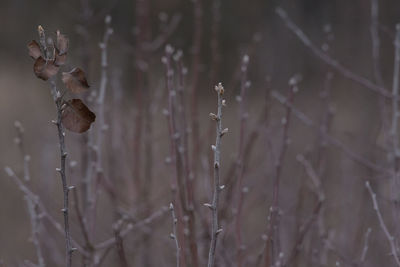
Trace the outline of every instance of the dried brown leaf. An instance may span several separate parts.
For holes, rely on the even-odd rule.
[[[61,34],[59,30],[57,30],[56,33],[56,47],[59,53],[59,55],[63,55],[67,53],[68,49],[69,41],[67,37],[65,35]]]
[[[51,77],[57,74],[59,67],[51,60],[47,61],[40,56],[40,57],[37,58],[34,64],[34,72],[37,77],[41,79],[46,81],[47,80]]]
[[[55,49],[55,62],[54,60],[55,65],[60,66],[64,65],[66,62],[67,58],[67,54],[65,53],[61,55],[60,54],[58,50],[59,49]]]
[[[80,133],[86,132],[90,127],[90,125],[94,122],[96,117],[94,113],[79,99],[71,99],[66,102],[66,106],[63,110],[62,117],[62,123],[65,128],[73,132]]]
[[[62,75],[62,80],[67,88],[73,93],[80,93],[86,91],[89,87],[89,86],[86,79],[84,71],[79,68],[75,68],[68,72],[63,72]]]
[[[37,58],[41,57],[41,50],[39,44],[34,40],[33,40],[27,45],[29,53],[29,54],[32,58],[36,60]]]

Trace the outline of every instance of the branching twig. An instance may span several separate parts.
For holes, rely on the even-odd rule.
[[[126,229],[121,230],[120,235],[123,238],[128,235],[131,231],[142,227],[149,224],[162,216],[168,211],[168,207],[164,207],[159,210],[155,212],[148,217],[138,222],[134,223],[130,223],[124,228]],[[98,250],[106,249],[110,247],[115,245],[116,241],[115,237],[106,240],[95,245],[95,249]]]
[[[400,261],[396,245],[394,236],[391,235],[384,221],[377,202],[376,195],[373,191],[370,185],[369,181],[368,180],[365,184],[371,196],[373,203],[373,207],[377,215],[380,225],[380,226],[389,242],[391,250],[392,255],[394,258],[397,265],[398,266],[400,266]]]
[[[361,156],[350,149],[343,143],[339,140],[328,134],[324,132],[307,116],[296,108],[295,109],[294,105],[288,102],[287,98],[282,95],[276,91],[273,91],[271,95],[276,99],[282,104],[292,109],[294,115],[301,121],[308,126],[312,127],[318,131],[324,136],[326,141],[332,145],[336,146],[352,159],[370,169],[380,173],[388,173],[389,171],[385,168]]]
[[[123,219],[119,219],[113,226],[114,234],[116,242],[117,252],[120,262],[121,267],[127,267],[129,266],[127,261],[125,252],[123,244],[123,240],[120,234],[122,225],[123,223]]]
[[[276,8],[276,12],[286,24],[286,25],[302,42],[306,46],[319,58],[327,64],[335,69],[343,75],[351,80],[360,84],[371,90],[380,94],[385,97],[390,98],[392,97],[392,94],[383,87],[375,84],[369,80],[354,73],[342,65],[336,60],[332,58],[317,47],[305,34],[289,17],[285,10],[280,7]]]
[[[275,164],[275,169],[273,185],[273,191],[270,222],[268,232],[268,237],[265,254],[265,266],[270,266],[270,264],[275,262],[275,255],[280,252],[279,220],[279,196],[281,175],[284,158],[286,153],[289,141],[289,135],[288,137],[290,118],[291,120],[292,109],[287,105],[285,117],[282,119],[283,129],[281,145],[278,158]],[[288,96],[287,100],[290,105],[293,105],[294,95],[298,88],[297,88],[302,76],[296,75],[290,79],[289,84],[290,87],[288,92]]]
[[[214,154],[214,182],[213,197],[212,204],[204,204],[212,210],[212,221],[211,240],[208,259],[208,267],[213,267],[215,262],[215,254],[218,234],[222,232],[222,228],[219,228],[218,215],[218,208],[219,196],[220,192],[223,188],[223,186],[220,186],[220,165],[221,143],[221,139],[224,134],[228,132],[228,128],[222,129],[222,107],[226,104],[224,99],[222,98],[224,93],[224,89],[221,83],[214,87],[217,92],[218,98],[218,103],[217,101],[218,109],[217,114],[210,113],[210,117],[215,120],[217,125],[216,130],[216,143],[212,147]]]

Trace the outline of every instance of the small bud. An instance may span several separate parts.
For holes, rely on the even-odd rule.
[[[217,230],[216,232],[217,236],[219,234],[224,230],[221,228]]]
[[[70,191],[76,188],[74,187],[76,186],[69,186],[68,189]]]
[[[217,121],[215,120],[219,120],[218,119],[217,115],[213,113],[209,113],[209,115],[211,119]]]
[[[224,98],[222,101],[222,105],[225,106],[226,106],[226,100]]]
[[[174,209],[173,203],[170,203],[169,209],[172,210]]]
[[[225,187],[225,185],[220,185],[219,188],[221,190],[223,190]]]
[[[248,55],[246,53],[243,57],[243,62],[244,64],[248,64],[249,63],[249,59],[250,59]]]
[[[56,168],[57,173],[58,172],[61,172],[61,169],[60,168]]]
[[[73,247],[73,249],[72,247],[70,251],[72,252],[77,251],[77,248]]]
[[[14,176],[14,174],[13,170],[9,167],[5,167],[4,169],[8,176],[9,175],[10,177]]]
[[[215,152],[216,150],[216,146],[215,145],[211,145],[211,149]]]
[[[174,48],[169,44],[167,44],[165,48],[165,52],[168,54],[172,54],[174,52]]]
[[[221,136],[226,135],[224,134],[228,133],[228,128],[226,128],[221,131]]]
[[[211,209],[212,211],[214,208],[211,204],[207,203],[204,203],[203,205]]]
[[[113,18],[109,15],[108,14],[105,18],[105,22],[106,24],[110,24],[112,19]]]
[[[174,234],[172,233],[171,232],[170,237],[171,239],[175,239],[176,238]]]

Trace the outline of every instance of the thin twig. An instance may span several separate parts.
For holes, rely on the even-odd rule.
[[[306,46],[319,58],[327,64],[335,69],[340,73],[351,80],[360,84],[373,91],[378,93],[387,98],[392,98],[392,94],[388,90],[381,86],[375,84],[369,80],[354,73],[345,67],[336,60],[332,58],[317,47],[293,21],[289,17],[285,10],[277,6],[276,12],[286,24],[286,25],[302,42]]]
[[[14,172],[10,167],[5,167],[4,169],[7,174],[12,178],[18,187],[25,195],[29,197],[34,204],[39,208],[40,212],[40,216],[43,216],[43,218],[47,219],[50,223],[60,234],[64,234],[64,230],[62,226],[48,213],[46,208],[38,196],[31,191]],[[71,237],[71,242],[77,249],[81,254],[87,256],[87,254],[85,250]]]
[[[212,204],[204,204],[212,210],[212,222],[211,239],[208,260],[208,267],[213,267],[215,262],[215,256],[218,233],[219,235],[222,231],[222,228],[219,228],[218,215],[218,208],[219,196],[220,192],[224,187],[220,185],[220,169],[221,139],[224,134],[229,130],[226,127],[223,131],[222,124],[222,107],[226,104],[224,99],[222,98],[224,93],[224,89],[221,83],[214,87],[217,92],[218,98],[217,96],[218,102],[217,100],[218,109],[217,114],[210,113],[211,118],[216,121],[216,141],[212,148],[214,152],[214,182],[213,197]]]
[[[62,211],[64,216],[64,222],[66,253],[66,266],[71,267],[72,263],[72,252],[77,249],[71,246],[71,240],[69,226],[69,191],[75,187],[67,185],[66,169],[65,167],[67,154],[65,144],[65,133],[64,128],[62,124],[62,112],[63,100],[60,92],[57,88],[55,80],[53,76],[49,81],[50,81],[51,90],[54,102],[55,102],[57,110],[57,120],[54,122],[57,127],[59,144],[60,152],[60,168],[55,168],[60,174],[62,183],[63,197],[63,207]],[[46,39],[44,29],[39,25],[38,30],[40,39],[40,43],[44,52],[47,61],[49,59],[49,53],[48,49],[46,45]]]
[[[124,228],[126,229],[121,230],[120,235],[123,238],[128,235],[131,231],[137,229],[142,228],[142,227],[151,223],[162,216],[168,211],[168,207],[162,207],[161,209],[155,212],[148,217],[138,222],[134,223],[130,223]],[[95,245],[95,249],[98,250],[106,249],[110,247],[115,245],[116,241],[115,237],[112,237]]]
[[[120,266],[123,267],[128,267],[129,265],[127,261],[127,260],[123,244],[123,239],[120,234],[123,222],[124,222],[123,219],[119,219],[113,226],[114,234],[116,242],[117,253],[120,260]]]
[[[246,191],[243,187],[244,169],[245,171],[244,160],[244,144],[246,124],[247,119],[248,115],[246,108],[246,92],[250,85],[250,83],[247,79],[248,66],[249,62],[249,57],[247,54],[243,56],[241,69],[242,73],[241,87],[240,94],[237,98],[239,105],[239,119],[240,123],[239,144],[238,152],[236,162],[237,191],[237,206],[235,228],[236,226],[236,252],[237,266],[239,267],[243,266],[243,252],[244,246],[242,242],[242,231],[241,226],[242,220],[242,216],[243,198]]]
[[[364,244],[361,256],[360,257],[360,263],[364,263],[366,258],[369,247],[369,238],[372,231],[372,229],[370,228],[368,228],[365,234],[364,239]]]
[[[399,136],[398,129],[398,122],[400,115],[399,105],[397,100],[399,95],[399,85],[400,63],[400,24],[397,24],[396,27],[395,53],[394,67],[393,72],[393,83],[392,92],[393,96],[392,107],[392,117],[391,134],[393,146],[393,150],[395,161],[395,165],[397,165],[397,162],[400,158]],[[397,168],[395,168],[395,172],[397,172]]]
[[[400,261],[398,253],[394,236],[391,235],[384,221],[381,213],[379,209],[378,203],[376,198],[376,194],[373,191],[368,180],[365,184],[371,196],[373,203],[373,207],[377,215],[380,225],[380,226],[389,242],[391,250],[392,255],[394,258],[397,265],[398,266],[400,266]]]
[[[352,159],[370,169],[380,173],[388,173],[389,171],[385,168],[361,156],[350,149],[344,143],[325,132],[320,129],[310,118],[296,108],[295,108],[293,104],[288,102],[287,98],[282,95],[276,91],[274,91],[270,94],[282,104],[288,107],[292,110],[294,115],[302,122],[308,126],[313,128],[320,132],[324,136],[326,141],[332,145],[336,146]]]
[[[291,120],[292,109],[287,105],[285,117],[282,119],[283,129],[280,151],[277,160],[275,164],[275,169],[273,185],[273,192],[271,209],[270,222],[268,232],[268,238],[265,253],[265,266],[269,266],[275,262],[277,253],[281,252],[280,248],[279,219],[279,202],[280,184],[282,168],[289,141],[289,135],[288,137],[290,118]],[[293,105],[294,97],[295,92],[298,90],[298,84],[301,80],[301,76],[295,74],[289,81],[289,88],[287,100],[290,105]]]
[[[174,207],[172,203],[170,203],[170,209],[172,217],[173,223],[173,228],[172,226],[173,231],[170,235],[171,238],[175,241],[176,249],[176,266],[179,267],[180,265],[180,253],[181,247],[180,249],[179,242],[177,236],[177,221],[178,221],[175,214]]]

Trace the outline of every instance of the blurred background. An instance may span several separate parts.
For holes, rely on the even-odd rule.
[[[400,23],[399,2],[390,0],[349,1],[307,0],[292,1],[166,0],[91,0],[52,1],[2,0],[0,4],[1,29],[0,70],[0,167],[9,166],[43,205],[36,204],[37,223],[32,223],[27,195],[7,172],[0,171],[0,263],[4,266],[31,266],[39,261],[37,247],[41,248],[46,266],[64,266],[64,236],[55,226],[57,222],[62,226],[62,197],[61,182],[55,170],[59,165],[58,139],[52,120],[56,118],[56,110],[48,83],[35,77],[26,44],[37,37],[37,26],[42,25],[50,37],[58,29],[69,38],[68,62],[62,71],[78,67],[84,70],[90,86],[89,92],[79,95],[96,114],[97,119],[88,133],[81,135],[66,131],[68,158],[67,176],[70,184],[76,186],[76,194],[71,194],[70,221],[72,236],[80,246],[73,258],[73,266],[176,266],[175,243],[169,236],[173,225],[168,203],[175,203],[178,220],[178,239],[181,243],[181,266],[203,266],[207,263],[212,213],[202,204],[212,201],[213,157],[211,146],[215,141],[215,124],[207,114],[217,111],[214,85],[221,81],[224,85],[227,106],[223,111],[223,124],[230,132],[223,137],[221,156],[221,183],[226,186],[220,197],[220,224],[224,230],[217,241],[216,266],[397,266],[393,246],[398,255],[400,183],[398,171],[396,111],[397,105],[392,96],[394,69],[396,23]],[[377,217],[366,181],[375,193],[383,219],[394,241],[391,245]],[[107,42],[108,66],[102,76],[100,44],[108,27],[114,29]],[[101,108],[98,101],[101,78],[107,77],[105,102]],[[177,135],[171,135],[171,105],[176,108]],[[166,45],[173,46],[170,68],[162,62],[169,58]],[[173,70],[172,88],[167,86],[167,68]],[[123,250],[114,245],[121,231]],[[180,73],[183,73],[183,95],[180,94]],[[101,247],[101,241],[114,240],[112,245]],[[107,14],[112,18],[109,25],[104,24]],[[176,163],[181,156],[183,170]],[[178,97],[170,103],[177,88]],[[99,124],[99,111],[105,120]],[[74,97],[66,92],[66,99]],[[279,193],[274,189],[279,182]]]

